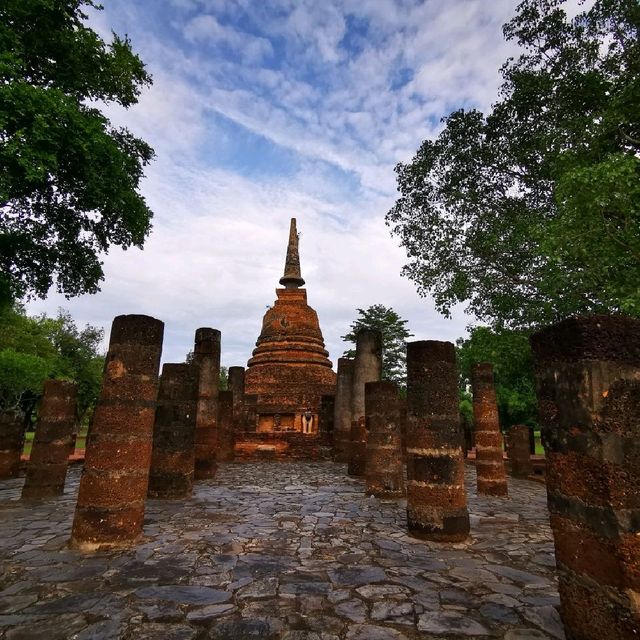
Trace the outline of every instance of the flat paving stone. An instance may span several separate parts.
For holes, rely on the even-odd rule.
[[[0,640],[90,640],[246,640],[424,640],[483,637],[517,640],[563,639],[552,542],[543,484],[509,478],[509,500],[477,495],[474,468],[466,467],[466,484],[473,533],[467,542],[451,545],[426,542],[412,538],[406,531],[406,500],[379,500],[365,495],[363,480],[346,475],[346,465],[326,462],[255,462],[220,464],[216,479],[195,483],[193,497],[184,501],[151,500],[147,502],[143,539],[130,549],[85,554],[68,548],[81,468],[71,467],[64,496],[28,506],[19,501],[23,478],[0,481]]]
[[[464,615],[456,613],[444,611],[445,612],[435,612],[422,615],[418,621],[418,630],[433,634],[444,635],[455,635],[456,637],[469,636],[486,636],[490,635],[490,631],[480,623]]]
[[[154,586],[138,589],[133,593],[137,598],[158,601],[158,600],[172,602],[177,604],[194,605],[200,605],[215,604],[225,602],[232,598],[232,594],[228,592],[200,586],[166,585],[164,586]]]

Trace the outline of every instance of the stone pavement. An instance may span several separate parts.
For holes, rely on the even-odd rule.
[[[477,496],[474,469],[467,466],[467,487],[472,530],[471,542],[447,545],[417,541],[406,535],[406,501],[382,501],[364,496],[364,480],[347,477],[345,464],[252,462],[221,465],[216,479],[196,483],[193,499],[185,502],[148,501],[142,542],[129,550],[85,555],[67,548],[79,478],[79,468],[70,469],[65,496],[34,506],[18,502],[23,479],[0,482],[0,638],[8,640],[99,640],[116,637],[131,640],[277,639],[296,640],[388,640],[487,637],[523,640],[564,637],[556,608],[559,603],[544,486],[524,480],[509,479],[510,499]]]

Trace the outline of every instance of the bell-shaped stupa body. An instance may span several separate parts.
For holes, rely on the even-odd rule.
[[[305,283],[301,276],[295,217],[291,222],[290,234],[284,275],[279,282],[286,288],[276,290],[277,299],[264,316],[262,329],[246,371],[245,384],[245,393],[257,396],[257,431],[268,432],[300,432],[312,434],[317,432],[319,410],[322,396],[335,393],[336,377],[326,350],[317,314],[307,303],[307,291],[300,287]]]

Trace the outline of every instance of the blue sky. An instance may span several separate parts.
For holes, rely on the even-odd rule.
[[[90,23],[104,37],[127,34],[155,79],[152,87],[144,91],[139,104],[127,111],[110,105],[104,109],[115,125],[124,125],[153,145],[158,156],[147,171],[141,189],[155,213],[153,230],[143,250],[112,250],[105,258],[106,279],[100,294],[67,300],[56,295],[30,305],[30,311],[54,313],[58,305],[69,309],[77,320],[108,328],[115,314],[146,313],[166,322],[163,361],[180,361],[191,347],[195,328],[208,325],[223,331],[223,365],[245,365],[258,336],[265,307],[272,304],[283,266],[289,219],[296,216],[301,237],[301,261],[310,305],[316,309],[333,362],[345,348],[340,339],[360,308],[381,302],[405,317],[416,339],[455,340],[473,320],[458,310],[452,319],[441,318],[430,299],[419,299],[412,284],[399,276],[405,256],[384,225],[384,216],[395,200],[395,163],[409,160],[423,139],[437,135],[440,119],[459,106],[487,109],[497,96],[500,64],[513,52],[502,37],[501,26],[514,12],[517,0],[455,0],[443,1],[382,0],[103,0],[104,12],[90,11]]]

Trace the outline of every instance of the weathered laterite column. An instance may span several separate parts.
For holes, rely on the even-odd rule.
[[[234,395],[232,391],[220,391],[218,399],[218,460],[227,462],[234,460],[235,454],[235,438],[233,404]]]
[[[163,365],[162,374],[160,379],[153,437],[153,447],[150,470],[148,494],[149,498],[168,499],[183,499],[191,496],[194,476],[196,423],[196,415],[199,398],[199,368],[197,364],[178,364],[168,363]]]
[[[198,328],[195,333],[194,362],[199,369],[198,394],[196,418],[195,445],[195,457],[194,478],[198,480],[212,478],[216,475],[217,430],[216,425],[220,370],[221,335],[220,331],[210,328]]]
[[[527,478],[533,472],[530,454],[530,446],[529,437],[530,429],[525,425],[514,425],[509,430],[507,435],[508,449],[508,455],[511,465],[511,473],[514,477],[523,478]]]
[[[430,341],[416,341],[407,344],[407,371],[408,375],[407,398],[407,512],[409,533],[416,537],[429,540],[448,542],[464,541],[468,536],[470,527],[464,483],[464,463],[458,404],[458,385],[454,345],[448,342]]]
[[[0,410],[0,479],[12,478],[18,477],[20,470],[20,462],[22,453],[24,449],[25,430],[24,415],[19,410]]]
[[[402,456],[402,424],[404,416],[403,404],[396,385],[389,381],[365,383],[365,402],[367,435],[366,450],[366,493],[381,498],[398,498],[405,495],[404,466]]]
[[[228,369],[228,389],[233,393],[233,429],[238,432],[245,431],[247,427],[247,420],[245,402],[245,367],[233,366]]]
[[[36,499],[63,495],[68,464],[69,451],[75,439],[74,432],[77,419],[77,401],[78,385],[72,381],[45,380],[36,429],[22,494],[22,499]]]
[[[351,397],[352,383],[354,360],[347,358],[339,358],[337,366],[337,377],[336,392],[334,406],[334,458],[336,462],[348,462],[350,447],[351,419]]]
[[[560,613],[568,640],[629,640],[640,637],[640,320],[619,316],[593,316],[571,318],[533,335],[531,341],[535,359],[540,421],[546,454],[548,503],[559,578]]]
[[[366,454],[367,440],[366,419],[364,415],[357,420],[352,421],[350,435],[350,453],[348,463],[348,474],[354,476],[364,476],[366,469]]]
[[[326,394],[321,396],[319,419],[318,433],[328,438],[332,441],[334,434],[334,422],[335,400],[335,395],[331,394]]]
[[[500,429],[493,370],[493,366],[489,363],[479,363],[472,366],[473,411],[476,448],[476,466],[477,488],[479,494],[498,496],[508,496],[508,491],[506,475],[503,458],[503,439]]]
[[[405,468],[405,476],[406,474],[407,448],[407,411],[406,392],[404,397],[400,397],[401,423],[401,441],[402,461]]]
[[[162,347],[164,324],[160,321],[144,315],[126,315],[116,317],[113,322],[100,397],[96,408],[90,436],[88,440],[71,538],[72,546],[87,549],[109,546],[119,546],[134,542],[141,535],[144,514],[152,449],[152,439],[158,387],[158,373]]]
[[[365,420],[365,383],[379,381],[381,377],[382,363],[382,336],[380,331],[371,329],[360,329],[356,337],[356,353],[353,371],[351,393],[351,427],[350,448],[348,470],[349,475],[360,476],[365,475],[366,451],[366,440],[367,436]]]

